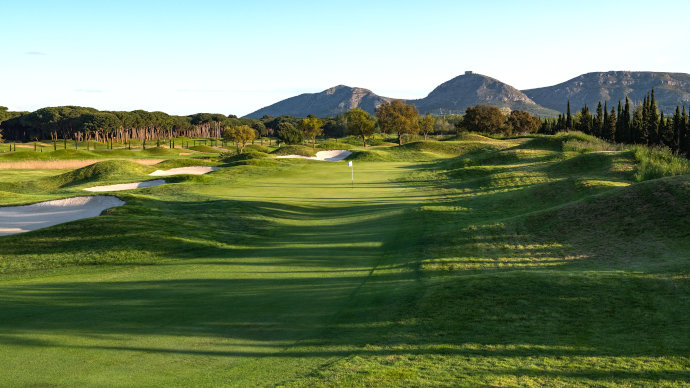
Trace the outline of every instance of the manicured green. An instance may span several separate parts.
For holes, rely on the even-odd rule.
[[[690,175],[678,175],[657,179],[640,173],[640,151],[573,148],[575,137],[559,136],[497,140],[465,134],[453,140],[414,143],[398,147],[376,147],[354,154],[355,185],[346,162],[277,159],[258,151],[224,160],[225,168],[203,176],[178,178],[168,185],[117,193],[127,204],[98,217],[0,239],[0,386],[659,386],[690,385]],[[119,180],[112,172],[138,177],[150,168],[110,161],[73,172],[35,171],[18,186],[0,185],[0,205],[81,194],[84,185]],[[661,171],[675,171],[676,160],[649,157]]]

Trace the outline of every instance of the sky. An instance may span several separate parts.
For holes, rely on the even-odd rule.
[[[0,45],[0,104],[12,110],[30,111],[46,106],[77,105],[106,110],[156,110],[183,115],[202,112],[244,115],[296,94],[318,92],[339,84],[366,88],[382,96],[411,99],[425,97],[434,87],[468,70],[493,77],[520,89],[554,85],[588,72],[618,70],[690,72],[690,52],[688,48],[690,3],[686,0],[626,1],[425,1],[268,1],[173,1],[68,1],[0,0]]]

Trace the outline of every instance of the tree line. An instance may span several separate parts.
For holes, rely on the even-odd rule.
[[[487,131],[493,133],[533,132],[536,118],[523,111],[514,111],[506,115],[496,108],[481,105],[467,110],[466,116],[452,115],[435,117],[428,114],[421,116],[415,107],[398,99],[378,107],[374,116],[358,108],[332,117],[320,118],[310,115],[305,118],[290,116],[265,116],[260,119],[238,118],[233,115],[202,113],[185,116],[170,115],[163,112],[133,111],[102,111],[92,108],[73,106],[47,107],[31,112],[11,112],[0,106],[0,133],[9,141],[21,142],[51,139],[72,139],[76,141],[117,142],[123,144],[132,140],[143,142],[185,137],[236,139],[241,142],[263,136],[274,136],[284,143],[299,144],[309,139],[314,147],[316,136],[323,136],[337,138],[349,135],[361,138],[363,145],[367,145],[367,138],[378,132],[394,134],[400,145],[407,136],[422,134],[425,139],[431,134],[445,134],[461,130]],[[250,136],[246,128],[253,130],[254,134]]]
[[[267,135],[267,128],[258,120],[239,118],[233,115],[202,113],[185,116],[170,115],[163,112],[152,112],[137,110],[129,112],[119,111],[102,111],[92,108],[74,106],[45,107],[32,112],[8,112],[6,108],[0,106],[0,129],[5,140],[14,141],[27,141],[51,139],[73,139],[77,141],[95,141],[100,142],[113,141],[121,143],[136,139],[142,142],[180,137],[221,138],[223,128],[243,125],[248,125],[256,129],[263,136]]]
[[[568,102],[566,114],[560,116],[556,119],[547,119],[542,122],[539,132],[549,134],[567,130],[577,130],[587,134],[592,135],[610,142],[666,147],[674,153],[690,157],[690,119],[685,107],[677,106],[672,116],[667,116],[658,107],[653,90],[644,97],[642,103],[633,108],[631,102],[627,96],[624,101],[619,100],[616,106],[608,107],[608,102],[599,102],[595,111],[591,112],[589,107],[585,105],[573,116]]]

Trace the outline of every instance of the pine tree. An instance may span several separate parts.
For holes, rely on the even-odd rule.
[[[566,126],[567,129],[570,130],[573,128],[573,123],[571,113],[569,98],[567,102],[567,107]]]

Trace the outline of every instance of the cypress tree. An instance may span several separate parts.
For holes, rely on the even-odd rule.
[[[661,139],[659,135],[659,112],[656,103],[654,95],[654,89],[652,89],[651,94],[651,100],[647,103],[649,104],[648,119],[648,129],[649,143],[654,145],[661,144]]]
[[[623,125],[624,121],[622,119],[622,109],[621,102],[619,99],[617,109],[617,119],[615,131],[615,138],[617,142],[626,142],[625,136],[624,133],[625,133]]]
[[[688,116],[686,112],[685,106],[683,106],[681,117],[681,125],[680,146],[681,153],[683,153],[687,156],[685,157],[690,157],[690,124]]]
[[[589,109],[585,103],[581,111],[580,118],[578,124],[578,130],[586,134],[591,134],[592,130],[593,118],[589,111]]]
[[[624,118],[623,123],[624,134],[626,141],[630,143],[634,143],[633,136],[632,122],[630,106],[629,100],[626,95],[625,107],[624,105],[623,114]],[[621,118],[619,115],[619,121]]]
[[[602,135],[604,124],[602,108],[601,100],[600,102],[599,100],[596,112],[595,122],[593,128],[593,135],[597,136],[598,137],[602,137]]]
[[[632,134],[633,132],[632,142],[636,144],[647,144],[647,139],[645,122],[646,110],[646,99],[644,105],[639,106],[634,110],[632,118]]]
[[[607,107],[607,103],[606,100],[604,104],[603,115],[603,125],[601,131],[601,138],[608,140],[610,140],[610,138],[607,133],[608,129],[609,119],[609,113]]]
[[[675,154],[681,152],[680,146],[681,142],[680,135],[681,137],[681,125],[682,119],[679,106],[677,106],[672,120],[672,127],[673,139],[671,147]]]
[[[668,146],[670,149],[670,144],[672,140],[672,135],[669,136],[669,127],[663,111],[660,114],[658,125],[656,127],[658,132],[657,134],[658,138],[657,141],[659,145]]]
[[[643,104],[641,108],[641,122],[638,128],[637,127],[638,133],[638,137],[641,144],[649,145],[649,135],[648,131],[650,126],[648,125],[649,119],[649,107],[648,98],[649,94],[646,95],[643,101]]]
[[[573,128],[573,125],[570,106],[569,100],[568,98],[567,105],[567,109],[566,124],[566,128],[569,130]]]
[[[619,139],[616,139],[617,119],[616,110],[612,108],[607,118],[606,140],[611,142],[615,142]]]

